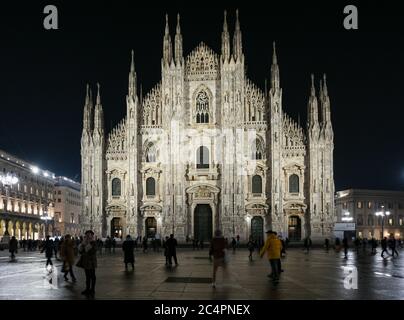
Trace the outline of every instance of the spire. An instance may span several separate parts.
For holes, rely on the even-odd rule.
[[[222,36],[222,57],[223,61],[228,61],[230,57],[230,36],[228,31],[227,18],[227,13],[225,9],[224,14],[224,18]]]
[[[168,14],[166,14],[166,18],[165,33],[163,41],[163,60],[165,64],[170,64],[172,59],[172,44],[170,35],[169,31]]]
[[[233,39],[233,52],[234,60],[236,61],[242,58],[242,35],[240,27],[239,17],[238,12],[238,8],[236,11],[236,18],[235,31]]]
[[[315,75],[311,74],[311,97],[315,97],[315,91],[314,80],[314,76]]]
[[[131,54],[131,63],[129,77],[129,85],[128,92],[129,96],[134,97],[136,96],[137,92],[137,79],[135,69],[134,56],[134,52],[132,49]]]
[[[91,132],[93,128],[93,118],[92,120],[93,112],[93,107],[92,103],[91,90],[89,84],[87,84],[86,89],[86,93],[84,109],[83,114],[83,131],[86,131]]]
[[[175,61],[177,65],[180,65],[182,61],[183,57],[183,42],[181,33],[180,22],[180,15],[178,12],[177,17],[177,23],[175,39]]]
[[[271,71],[271,88],[272,90],[276,90],[280,89],[280,82],[279,67],[277,62],[276,47],[275,42],[273,42],[273,53]]]
[[[100,85],[101,84],[97,83],[97,93],[96,104],[97,106],[101,105],[100,90]]]
[[[314,76],[315,75],[311,74],[311,93],[309,98],[308,107],[308,118],[307,116],[308,122],[308,126],[311,130],[311,128],[316,128],[318,125],[318,103],[317,98],[315,92],[314,80]]]
[[[97,94],[95,110],[94,117],[94,130],[95,132],[98,131],[98,133],[102,134],[104,130],[104,129],[103,109],[101,104],[100,89],[100,85],[101,84],[97,83]]]
[[[323,77],[323,83],[324,81],[323,89],[323,93],[326,98],[328,96],[328,92],[326,80],[326,74],[324,74]]]

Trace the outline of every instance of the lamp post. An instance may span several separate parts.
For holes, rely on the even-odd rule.
[[[9,195],[9,188],[18,183],[19,179],[16,176],[9,174],[5,175],[0,175],[0,181],[4,186],[6,190],[6,207],[3,209],[7,212],[8,201]],[[3,237],[2,242],[6,242],[8,243],[10,237],[8,231],[8,220],[6,220],[5,230],[4,233]]]
[[[390,215],[390,211],[386,211],[384,205],[382,205],[381,208],[382,210],[375,213],[376,216],[381,216],[382,218],[382,224],[381,239],[383,239],[384,235],[384,219],[385,217]]]

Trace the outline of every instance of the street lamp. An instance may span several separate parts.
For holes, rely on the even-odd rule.
[[[390,215],[390,211],[385,211],[385,210],[384,206],[381,206],[382,210],[383,211],[379,211],[374,214],[377,216],[381,216],[382,218],[382,234],[381,238],[383,239],[384,235],[384,219],[385,217]]]

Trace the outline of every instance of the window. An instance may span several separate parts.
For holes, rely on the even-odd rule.
[[[372,202],[369,201],[367,206],[370,210],[372,207]]]
[[[155,179],[151,177],[148,177],[146,181],[146,195],[149,196],[154,196],[155,194]]]
[[[362,202],[360,201],[357,202],[357,207],[358,209],[362,209]]]
[[[146,152],[146,162],[155,162],[156,160],[156,152],[154,144],[151,144],[147,147]]]
[[[361,214],[360,213],[357,217],[357,222],[358,226],[364,225],[363,224],[363,218]]]
[[[252,145],[252,150],[251,159],[254,160],[260,160],[264,158],[264,150],[262,142],[260,139],[255,139],[255,140]]]
[[[252,177],[252,193],[255,194],[261,194],[262,192],[262,180],[261,176],[257,175],[256,175]]]
[[[59,197],[57,201],[58,201],[59,204],[61,201],[61,199]]]
[[[345,201],[343,204],[343,209],[346,209],[347,207],[347,203]]]
[[[112,196],[121,196],[121,180],[118,178],[114,178],[112,181]]]
[[[403,204],[401,203],[398,204],[398,209],[403,209]]]
[[[393,208],[393,204],[392,203],[388,203],[388,209],[392,209]]]
[[[373,215],[369,214],[368,217],[368,224],[369,226],[373,226],[374,222],[374,218]]]
[[[388,223],[391,227],[394,223],[394,219],[393,218],[389,218],[388,221]]]
[[[209,123],[209,97],[206,91],[202,90],[197,94],[196,99],[196,123]]]
[[[299,193],[299,179],[298,175],[294,174],[292,174],[289,178],[289,193]]]
[[[207,147],[203,146],[202,146],[198,148],[197,153],[197,168],[200,169],[204,169],[209,168],[209,151]]]
[[[56,194],[61,195],[61,190],[58,190],[58,193]]]
[[[402,226],[403,226],[403,219],[401,215],[399,218],[399,225]]]
[[[75,223],[74,214],[75,213],[71,213],[71,221],[69,222],[74,223]]]

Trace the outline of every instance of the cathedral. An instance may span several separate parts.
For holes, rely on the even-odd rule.
[[[114,236],[123,238],[127,235],[149,237],[163,237],[173,233],[181,243],[190,238],[209,242],[215,229],[221,229],[227,238],[238,237],[244,242],[251,238],[261,242],[270,228],[293,241],[299,241],[309,235],[314,242],[332,236],[334,217],[333,137],[329,97],[325,74],[321,79],[318,93],[311,76],[311,88],[308,80],[307,125],[303,127],[284,112],[282,102],[282,91],[278,61],[274,43],[269,89],[262,90],[247,77],[242,41],[242,33],[237,11],[234,31],[231,39],[225,12],[221,40],[221,53],[217,53],[202,42],[189,54],[184,56],[179,14],[175,34],[172,42],[167,16],[162,48],[161,79],[144,97],[138,88],[133,53],[130,68],[125,118],[109,133],[105,132],[99,85],[94,104],[91,89],[87,86],[81,143],[82,175],[82,209],[80,221],[83,229],[93,229],[99,237]]]

